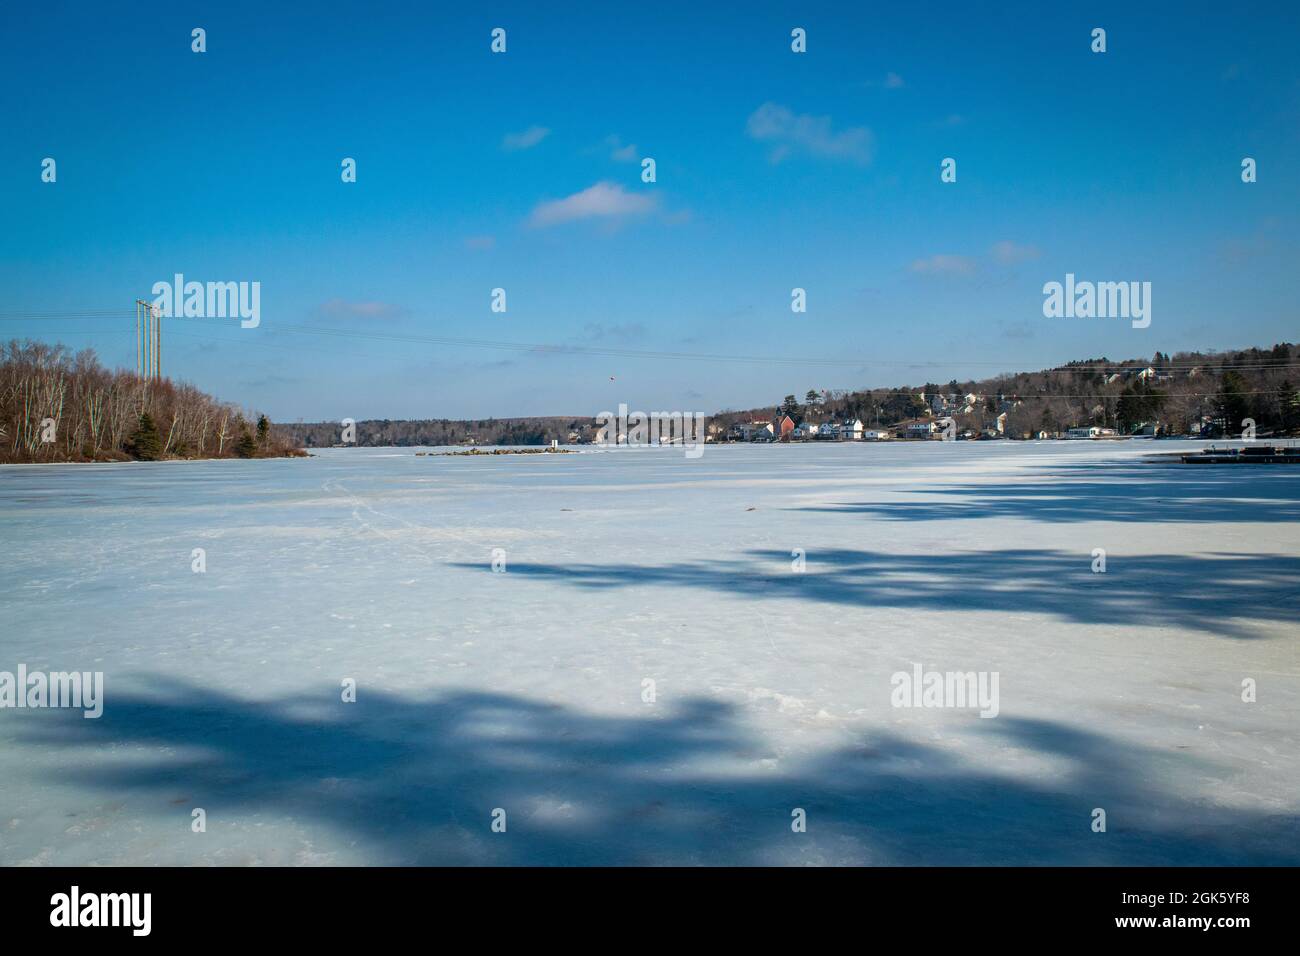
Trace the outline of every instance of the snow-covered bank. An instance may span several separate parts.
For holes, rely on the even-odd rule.
[[[0,669],[104,671],[104,715],[96,721],[68,711],[0,710],[0,863],[1300,863],[1300,626],[1300,472],[1280,468],[1200,469],[1141,461],[1174,442],[710,447],[698,461],[671,450],[548,456],[415,457],[414,449],[323,450],[318,458],[0,469]],[[891,706],[891,676],[918,663],[937,671],[998,672],[999,714]],[[343,679],[357,680],[357,703],[340,701]],[[207,833],[190,832],[193,809],[206,810]],[[794,809],[806,811],[807,833],[791,832]],[[1106,810],[1107,832],[1092,832],[1093,809]],[[491,832],[495,808],[506,810],[506,833]],[[1242,702],[1244,679],[1256,681],[1258,701]],[[1105,549],[1106,573],[1093,574],[1095,549]]]

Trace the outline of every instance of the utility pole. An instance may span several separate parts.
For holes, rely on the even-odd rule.
[[[136,312],[137,377],[156,380],[161,378],[161,315],[156,306],[142,299],[135,300]]]

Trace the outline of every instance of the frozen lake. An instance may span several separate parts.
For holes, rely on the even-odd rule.
[[[669,450],[496,457],[416,457],[413,449],[327,449],[313,459],[0,467],[0,671],[103,671],[106,685],[103,717],[68,710],[0,709],[0,864],[726,863],[781,864],[1300,864],[1300,469],[1262,466],[1193,468],[1142,461],[1176,442],[710,447],[698,461]],[[918,664],[928,671],[998,673],[997,717],[966,707],[893,707],[891,677]],[[206,832],[191,832],[194,809],[206,811]],[[1095,548],[1106,551],[1106,573],[1093,573]],[[1092,832],[1096,808],[1106,811],[1106,832]],[[505,810],[506,832],[492,832],[495,809]],[[347,678],[356,681],[356,702],[341,700]],[[1255,681],[1257,700],[1243,701],[1244,680]]]

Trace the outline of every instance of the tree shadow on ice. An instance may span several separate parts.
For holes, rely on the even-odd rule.
[[[749,551],[739,558],[654,565],[554,564],[516,562],[509,565],[508,574],[564,583],[580,588],[602,589],[650,586],[704,590],[749,599],[814,601],[840,605],[948,611],[1030,612],[1076,623],[1130,626],[1173,626],[1241,639],[1254,636],[1247,621],[1293,621],[1295,598],[1300,591],[1300,556],[1268,554],[1178,555],[1127,555],[1111,550],[1105,573],[1092,573],[1091,544],[1110,544],[1101,536],[1078,553],[1053,550],[1008,550],[922,554],[899,554],[848,549],[806,550],[806,573],[792,573],[789,552]],[[457,564],[462,568],[484,571],[482,564]]]
[[[1061,523],[1112,521],[1154,523],[1207,523],[1224,522],[1271,523],[1300,521],[1300,468],[1282,465],[1182,466],[1176,465],[1075,463],[1055,466],[1047,478],[992,484],[973,484],[928,488],[921,484],[906,493],[941,499],[911,502],[865,501],[800,507],[799,511],[860,514],[884,520],[909,521],[1010,518]]]
[[[1145,748],[1057,723],[1003,717],[935,726],[952,734],[995,734],[1007,758],[964,762],[947,751],[887,733],[864,734],[849,746],[799,758],[780,758],[745,728],[742,711],[714,699],[691,699],[654,717],[599,716],[506,694],[453,692],[417,700],[364,691],[355,704],[341,704],[332,694],[266,703],[239,699],[199,686],[159,683],[156,695],[110,697],[100,720],[45,711],[24,743],[68,748],[69,762],[58,782],[110,793],[134,819],[174,818],[176,850],[200,855],[205,844],[189,831],[189,808],[206,808],[209,834],[261,861],[292,862],[303,838],[316,854],[359,849],[367,862],[393,864],[1152,864],[1300,864],[1300,819],[1189,801],[1185,789],[1226,773],[1207,756]],[[112,747],[113,763],[100,766],[77,751]],[[289,818],[306,836],[246,822],[253,813],[261,825]],[[1091,833],[1092,810],[1100,806],[1108,814],[1108,833]],[[490,832],[491,813],[497,807],[507,810],[507,833]],[[791,832],[791,810],[807,811],[807,833]],[[1051,769],[1028,774],[1029,756],[1045,758]]]

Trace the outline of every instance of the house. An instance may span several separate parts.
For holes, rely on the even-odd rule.
[[[813,422],[804,421],[795,426],[791,434],[792,440],[808,440],[818,437],[819,430],[819,426]]]
[[[789,441],[792,434],[797,426],[789,415],[781,415],[773,422],[773,429],[775,437],[782,441]]]
[[[903,433],[906,438],[915,439],[928,439],[935,433],[938,427],[935,422],[928,420],[922,420],[909,423],[903,428]]]
[[[860,419],[844,420],[839,426],[838,433],[839,440],[861,440],[865,424]]]
[[[1088,427],[1078,427],[1068,429],[1065,437],[1068,439],[1092,439],[1100,437],[1105,430],[1097,426],[1090,426]]]
[[[727,441],[769,441],[775,439],[775,430],[772,422],[764,420],[738,422],[732,425],[726,432],[725,437]]]
[[[880,441],[892,439],[892,434],[889,430],[881,428],[865,428],[861,435],[861,439],[865,441]]]
[[[1007,413],[1004,412],[997,416],[996,423],[996,432],[1000,435],[1005,434],[1007,418]]]
[[[1150,379],[1155,378],[1157,374],[1155,369],[1149,366],[1148,366],[1137,373],[1137,378],[1144,382]]]

